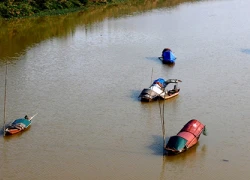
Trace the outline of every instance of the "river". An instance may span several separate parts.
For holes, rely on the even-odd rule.
[[[0,112],[4,112],[5,73],[6,61],[8,65],[7,83],[6,121],[9,122],[26,114],[31,115],[38,113],[29,129],[19,134],[0,138],[0,180],[33,179],[41,180],[45,179],[106,180],[156,180],[173,180],[177,179],[194,180],[236,180],[245,180],[249,178],[250,160],[248,138],[250,127],[250,101],[250,42],[250,25],[249,14],[250,0],[173,1],[171,3],[160,3],[156,1],[132,6],[120,5],[109,8],[92,9],[86,12],[74,13],[66,15],[15,20],[1,22],[0,39],[0,91]],[[179,96],[166,101],[164,105],[166,134],[167,138],[175,134],[191,119],[197,119],[207,126],[208,136],[201,136],[198,145],[186,152],[176,156],[162,156],[163,140],[159,106],[158,102],[141,103],[137,98],[143,88],[148,87],[157,77],[181,79]],[[171,48],[177,57],[176,64],[172,66],[163,65],[158,58],[165,47]]]

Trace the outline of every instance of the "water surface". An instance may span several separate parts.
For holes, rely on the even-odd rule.
[[[77,13],[64,16],[34,19],[38,29],[27,30],[16,34],[17,38],[1,41],[1,47],[0,85],[0,101],[4,103],[4,89],[5,61],[8,60],[7,93],[7,123],[26,114],[32,115],[38,113],[31,126],[27,131],[17,135],[0,139],[0,179],[115,179],[187,179],[220,180],[248,179],[250,164],[248,160],[250,147],[247,139],[250,127],[249,118],[249,83],[250,55],[249,32],[250,22],[248,17],[250,2],[246,0],[219,1],[196,1],[179,3],[172,6],[156,6],[148,10],[134,11],[115,16],[106,16],[99,19],[85,21],[86,16]],[[143,88],[148,87],[152,80],[159,77],[181,79],[179,96],[165,102],[165,124],[167,139],[178,132],[188,120],[195,118],[207,125],[208,137],[201,136],[199,144],[185,153],[176,156],[162,157],[162,132],[158,102],[148,103],[140,103],[137,98]],[[164,47],[170,47],[177,56],[176,64],[171,67],[162,64],[158,59]],[[0,111],[3,112],[3,103],[0,103]],[[33,28],[32,20],[27,20]],[[23,46],[15,44],[23,41]],[[26,40],[27,35],[33,37]],[[7,23],[5,27],[11,27]]]

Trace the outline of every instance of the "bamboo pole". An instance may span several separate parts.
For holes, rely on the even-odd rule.
[[[4,128],[3,126],[4,130],[3,128],[4,134],[5,137],[5,131],[6,117],[6,108],[7,94],[7,60],[6,62],[5,77],[5,87],[4,102]]]
[[[163,145],[163,150],[166,146],[166,142],[165,131],[165,120],[164,115],[165,103],[165,99],[164,97],[163,104],[163,142],[164,140]]]
[[[164,112],[164,102],[163,100],[163,104],[161,107],[160,100],[158,100],[159,104],[160,113],[161,123],[162,128],[163,140],[163,154],[164,156],[164,151],[166,144],[165,131],[165,127]]]

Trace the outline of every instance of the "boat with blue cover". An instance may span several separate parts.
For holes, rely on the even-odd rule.
[[[32,121],[31,120],[38,114],[33,115],[35,116],[29,117],[27,115],[23,118],[20,118],[15,120],[8,126],[7,127],[5,130],[6,135],[10,135],[18,133],[25,130],[26,129],[31,125]]]
[[[178,95],[180,90],[180,88],[178,88],[178,83],[183,81],[176,79],[169,79],[165,81],[163,78],[159,78],[155,80],[154,81],[150,87],[148,88],[143,89],[138,98],[142,101],[148,102],[156,100],[160,98],[161,99],[168,99]],[[168,91],[167,86],[171,83],[175,84],[173,88],[169,90]]]
[[[6,127],[5,125],[6,119],[6,110],[7,92],[7,74],[8,70],[7,66],[8,64],[6,60],[5,79],[5,86],[4,103],[4,125],[3,129],[4,133],[4,137],[6,135],[10,135],[18,133],[26,129],[30,126],[32,121],[31,121],[37,114],[31,117],[28,117],[26,114],[24,118],[20,118],[15,120]]]
[[[162,61],[163,64],[174,64],[176,59],[176,57],[172,51],[172,50],[168,48],[164,48],[166,49],[163,49],[162,54],[162,56],[158,58]]]

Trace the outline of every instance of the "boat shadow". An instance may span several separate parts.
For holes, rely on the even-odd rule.
[[[250,49],[241,49],[241,52],[246,54],[250,54]]]
[[[2,128],[0,130],[0,135],[3,136],[4,136],[4,128],[8,127],[10,124],[11,126],[11,122],[10,122],[6,124],[5,123],[5,127],[3,125]]]
[[[163,61],[159,58],[161,57],[144,57],[148,60],[155,61],[168,66],[171,67],[172,67],[176,64],[174,63],[163,63]]]
[[[131,95],[132,100],[135,101],[141,102],[140,101],[139,96],[141,92],[141,90],[132,90]]]
[[[0,135],[3,136],[4,134],[4,130],[3,126],[0,130]]]
[[[154,135],[153,134],[153,139],[154,139],[153,143],[149,146],[147,147],[152,150],[154,155],[161,156],[165,155],[164,154],[163,145],[163,138],[162,136]],[[166,142],[168,141],[170,137],[166,137]]]
[[[162,60],[159,59],[159,57],[145,57],[147,60],[154,61],[162,64]]]

